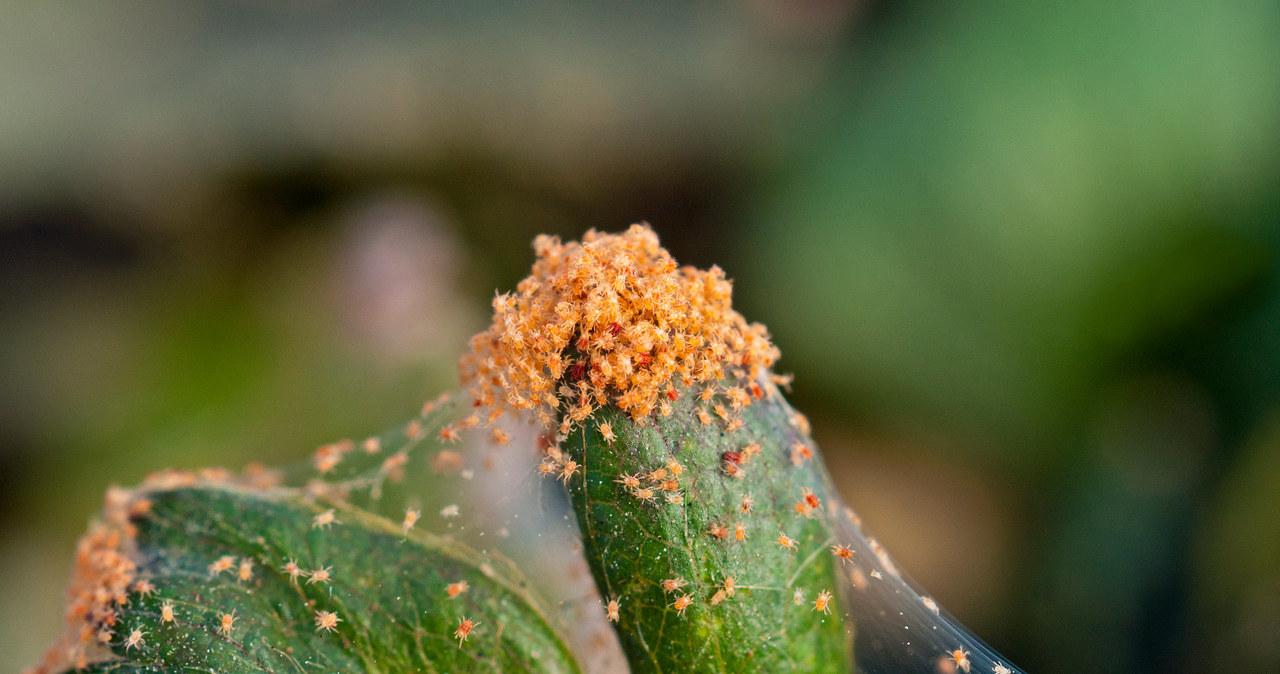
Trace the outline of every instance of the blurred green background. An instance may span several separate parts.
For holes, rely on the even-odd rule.
[[[454,359],[486,320],[489,299],[528,271],[531,237],[651,221],[679,261],[727,268],[742,312],[769,325],[796,380],[793,402],[808,413],[846,498],[917,580],[973,630],[1030,672],[1280,671],[1280,9],[1273,2],[859,2],[850,0],[606,3],[216,3],[185,1],[55,5],[9,2],[0,29],[0,622],[0,671],[29,665],[57,631],[74,542],[109,483],[131,484],[156,467],[298,461],[319,443],[395,425],[454,382]]]

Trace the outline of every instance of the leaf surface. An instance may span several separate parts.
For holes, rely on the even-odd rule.
[[[395,524],[352,507],[334,506],[335,524],[316,526],[316,517],[331,508],[292,490],[251,491],[238,489],[186,488],[148,493],[149,513],[135,519],[137,576],[155,585],[154,593],[134,595],[118,613],[111,648],[122,661],[97,664],[94,671],[302,672],[306,671],[423,672],[492,671],[521,672],[575,672],[579,669],[548,615],[509,562],[426,533],[410,532],[406,537]],[[465,642],[454,637],[461,622],[470,619],[474,626]],[[332,631],[321,628],[322,611],[339,617]],[[450,598],[447,586],[466,581],[467,590]],[[306,573],[291,578],[287,565],[292,560]],[[129,646],[128,636],[141,629],[142,643]],[[217,571],[219,559],[235,560],[229,569]],[[173,621],[163,620],[165,603],[172,604]],[[330,578],[323,581],[313,572],[327,568]],[[244,559],[252,565],[242,578],[240,571]],[[225,615],[235,615],[227,630]]]

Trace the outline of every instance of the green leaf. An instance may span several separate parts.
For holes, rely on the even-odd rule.
[[[853,624],[841,611],[839,561],[829,549],[836,541],[829,519],[842,516],[819,456],[792,459],[792,444],[802,443],[815,453],[817,448],[792,425],[804,426],[777,393],[740,410],[744,428],[729,433],[710,405],[688,391],[674,402],[672,415],[641,425],[612,407],[603,409],[561,446],[584,470],[567,478],[589,561],[603,596],[621,601],[617,630],[634,671],[773,671],[846,672],[851,670]],[[662,481],[647,478],[673,461],[680,463],[684,473],[675,477],[683,503],[667,503]],[[738,452],[751,443],[760,444],[760,453],[743,455],[736,465],[740,478],[727,474],[726,452]],[[653,500],[619,482],[621,475],[641,475],[642,487],[654,490]],[[809,489],[821,505],[806,517],[794,508]],[[830,614],[814,610],[813,603],[823,591],[838,595],[830,602]],[[735,594],[712,604],[728,576],[735,580]],[[780,533],[799,541],[796,551],[778,544]],[[618,438],[611,444],[601,434],[601,423],[608,423]],[[669,593],[661,583],[670,578],[688,583]],[[674,604],[678,596],[692,599],[681,615]],[[708,425],[699,420],[698,407],[711,415]],[[752,497],[751,512],[743,513],[743,498]],[[738,525],[746,538],[738,541]]]
[[[133,596],[116,621],[112,649],[123,661],[97,665],[96,671],[332,672],[485,671],[577,672],[578,666],[545,611],[510,562],[422,532],[402,533],[398,525],[355,508],[333,505],[336,523],[317,527],[315,517],[331,508],[292,490],[185,488],[148,494],[150,512],[135,520],[137,576],[155,585],[154,594]],[[292,579],[286,566],[291,560],[307,571],[329,568],[331,579],[323,581],[304,575]],[[316,621],[320,611],[332,612],[341,620],[331,632],[319,628]],[[474,621],[474,629],[463,643],[454,636],[463,619]],[[237,565],[215,574],[210,565],[228,555]],[[445,586],[464,580],[470,588],[450,599]],[[240,580],[239,561],[248,560],[253,564],[249,580]],[[133,630],[142,630],[143,644],[131,647],[126,642]],[[235,615],[232,630],[220,631],[224,614]],[[162,621],[163,606],[172,602],[174,621]]]

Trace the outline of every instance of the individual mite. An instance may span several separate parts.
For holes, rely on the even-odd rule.
[[[315,617],[316,631],[327,631],[331,632],[335,630],[338,623],[343,621],[333,612],[323,610],[316,613]]]
[[[480,624],[475,622],[470,619],[464,617],[461,620],[457,629],[453,636],[459,640],[459,648],[471,633],[474,628]]]
[[[820,592],[817,598],[813,603],[813,611],[830,614],[830,609],[829,604],[832,597],[831,592],[825,590]]]

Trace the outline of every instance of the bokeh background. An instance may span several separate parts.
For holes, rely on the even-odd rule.
[[[775,0],[724,2],[490,3],[183,2],[6,3],[0,37],[0,671],[28,665],[60,627],[61,597],[76,539],[109,483],[132,484],[153,468],[297,461],[322,442],[396,425],[454,382],[454,359],[486,319],[489,299],[528,270],[532,236],[651,222],[680,261],[727,268],[742,312],[769,325],[845,497],[923,587],[997,649],[1032,672],[1280,671],[1280,7],[1270,2]]]

